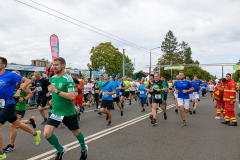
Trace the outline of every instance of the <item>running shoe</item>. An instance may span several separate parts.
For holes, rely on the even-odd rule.
[[[30,121],[30,125],[32,125],[35,130],[36,126],[35,117],[33,116],[29,119]]]
[[[150,103],[146,102],[146,105],[149,106],[149,104]]]
[[[192,115],[192,112],[190,108],[189,109],[189,114]]]
[[[112,124],[112,122],[108,121],[108,122],[107,126],[111,126]]]
[[[63,151],[61,152],[57,152],[55,160],[62,160],[63,159],[63,155],[67,152],[67,147],[63,147]]]
[[[99,110],[97,108],[93,110],[96,112]]]
[[[203,99],[205,98],[204,96]]]
[[[151,124],[156,125],[156,119],[155,119],[151,121]]]
[[[121,116],[123,116],[123,109],[121,112]]]
[[[106,118],[107,121],[109,118],[107,113]]]
[[[238,126],[237,122],[231,122],[233,123],[229,124],[229,126]]]
[[[193,108],[195,104],[196,103],[193,103]]]
[[[85,151],[81,151],[81,155],[80,160],[86,160],[87,159],[88,147],[89,146],[85,145],[86,149]]]
[[[47,120],[44,119],[42,123],[41,124],[41,125],[45,125],[47,121]]]
[[[143,108],[141,112],[145,112],[145,108],[144,110]]]
[[[186,126],[186,121],[183,121],[183,124],[181,125],[182,127]]]
[[[193,114],[196,114],[196,110],[193,110]]]
[[[91,102],[89,101],[88,100],[87,105],[90,109],[91,105]]]
[[[168,114],[164,113],[164,120],[167,120],[167,115]]]
[[[11,151],[15,150],[15,146],[13,145],[9,145],[11,144],[7,145],[7,147],[3,148],[3,150],[6,154],[7,153]]]
[[[178,113],[178,109],[175,109],[175,112]]]
[[[225,121],[220,123],[225,124],[229,125],[230,123],[230,121]]]
[[[92,105],[93,107],[95,104],[95,102],[93,102]]]
[[[112,110],[115,110],[115,108],[114,106]]]
[[[7,157],[5,153],[1,154],[0,155],[0,160],[6,159],[6,157]]]
[[[132,103],[129,103],[130,106]]]
[[[35,136],[34,135],[35,142],[37,146],[39,145],[41,140],[40,135],[41,137],[41,131],[39,130],[35,132],[38,134]]]
[[[102,115],[101,111],[99,111],[98,114],[101,115]]]
[[[215,119],[220,119],[220,117],[218,116],[216,116]]]
[[[200,98],[198,100],[200,103]]]
[[[151,120],[152,121],[153,120],[153,116],[151,114],[149,117]]]
[[[78,121],[81,121],[81,114],[80,112],[77,116]]]

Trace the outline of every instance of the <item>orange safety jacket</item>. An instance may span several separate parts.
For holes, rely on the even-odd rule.
[[[227,81],[226,80],[225,84],[223,96],[223,101],[231,101],[236,102],[236,85],[233,79],[231,79]]]
[[[213,97],[216,99],[214,100],[219,100],[223,99],[223,95],[225,83],[221,82],[223,83],[216,84],[218,85],[214,88],[214,92]]]

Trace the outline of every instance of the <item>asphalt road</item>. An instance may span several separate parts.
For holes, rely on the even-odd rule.
[[[158,159],[165,160],[190,160],[194,159],[199,160],[227,160],[236,160],[240,159],[240,126],[236,127],[232,127],[221,124],[222,117],[220,121],[215,119],[216,114],[215,101],[213,102],[208,94],[207,97],[198,103],[197,113],[193,115],[186,114],[187,127],[181,127],[182,121],[180,115],[174,112],[175,109],[173,97],[168,97],[168,108],[167,113],[168,117],[167,121],[163,119],[163,113],[157,114],[157,125],[153,126],[150,122],[149,116],[151,111],[151,107],[146,107],[146,112],[142,114],[139,102],[134,101],[132,105],[125,104],[124,116],[121,118],[119,110],[115,105],[116,110],[113,111],[113,125],[108,127],[105,119],[105,115],[100,116],[93,111],[94,107],[90,108],[86,108],[86,112],[82,116],[82,120],[79,122],[81,130],[85,137],[85,141],[89,148],[88,156],[88,160],[154,160]],[[17,138],[15,144],[16,150],[7,154],[7,159],[14,160],[25,160],[54,159],[54,155],[56,151],[46,140],[42,135],[42,140],[40,145],[36,147],[33,136],[19,129]],[[68,151],[64,156],[64,160],[78,160],[80,157],[80,148],[76,138],[72,134],[65,126],[59,126],[54,132],[61,144],[68,147]],[[43,132],[44,126],[40,125],[42,118],[37,110],[26,111],[25,120],[34,115],[37,122],[37,129]],[[10,134],[9,123],[7,123],[0,129],[3,136],[3,145],[4,147],[9,143]],[[237,104],[235,104],[235,109],[236,113],[240,112]],[[238,122],[240,118],[237,116]]]

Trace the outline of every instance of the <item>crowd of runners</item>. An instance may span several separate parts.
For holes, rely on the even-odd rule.
[[[168,97],[175,99],[175,111],[177,115],[179,112],[182,119],[182,127],[186,126],[185,113],[197,114],[197,107],[200,100],[200,93],[203,100],[208,93],[216,102],[217,114],[216,119],[220,119],[222,112],[224,119],[223,124],[227,124],[230,126],[237,126],[237,122],[234,111],[234,105],[236,101],[236,92],[240,90],[240,85],[234,82],[231,78],[231,74],[226,74],[226,77],[221,79],[217,83],[212,80],[208,82],[204,80],[199,80],[197,75],[193,75],[193,79],[186,77],[183,71],[180,71],[175,80],[166,81],[165,77],[158,74],[151,74],[148,81],[145,77],[134,80],[133,77],[118,77],[114,74],[110,75],[106,73],[93,80],[90,79],[86,80],[80,78],[80,75],[76,74],[71,75],[70,71],[65,69],[66,65],[66,61],[61,57],[56,58],[53,62],[53,67],[55,74],[48,79],[42,77],[39,71],[34,72],[34,80],[32,83],[29,79],[22,77],[20,71],[6,71],[7,59],[0,56],[0,129],[7,120],[10,124],[11,138],[9,144],[3,149],[2,135],[0,131],[0,160],[6,158],[6,153],[15,150],[14,144],[17,134],[17,127],[33,135],[37,146],[41,141],[41,130],[35,131],[36,126],[35,117],[33,116],[28,119],[23,120],[26,110],[27,102],[37,92],[36,102],[39,112],[43,119],[41,125],[45,125],[43,135],[46,139],[57,151],[56,160],[61,160],[63,156],[67,151],[67,147],[62,146],[53,132],[60,125],[64,125],[70,130],[80,143],[81,149],[81,153],[80,160],[87,159],[88,147],[85,143],[84,137],[79,128],[79,121],[81,121],[81,116],[84,112],[86,107],[94,107],[95,112],[100,116],[106,115],[107,126],[111,126],[113,121],[112,112],[115,108],[119,109],[120,116],[124,116],[124,108],[126,104],[132,105],[133,101],[137,102],[141,108],[141,112],[145,112],[145,106],[151,105],[152,111],[149,116],[152,125],[157,125],[157,114],[158,110],[162,110],[164,120],[167,120],[167,114],[166,110]],[[49,110],[49,114],[46,116],[44,110]],[[29,87],[33,88],[31,91]],[[28,126],[31,125],[33,129]]]

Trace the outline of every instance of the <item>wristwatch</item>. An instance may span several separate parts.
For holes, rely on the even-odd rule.
[[[58,90],[57,90],[57,95],[62,91]]]
[[[22,88],[17,89],[20,90],[22,91]]]

